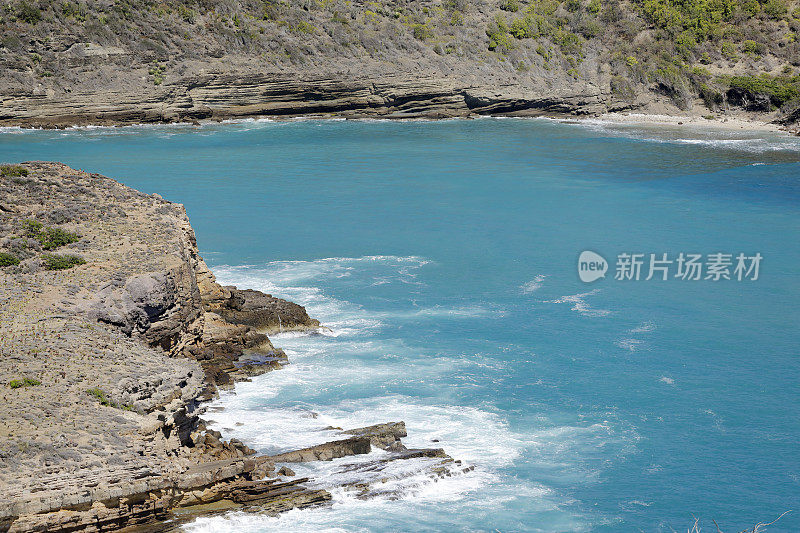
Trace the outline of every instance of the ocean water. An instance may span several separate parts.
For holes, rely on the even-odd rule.
[[[396,465],[388,484],[401,498],[359,500],[343,490],[335,493],[333,506],[270,517],[237,513],[200,519],[186,527],[190,532],[347,531],[685,531],[698,517],[704,530],[737,531],[787,514],[768,531],[800,531],[800,302],[800,139],[767,134],[514,119],[483,119],[430,122],[330,121],[246,121],[227,124],[0,132],[0,161],[59,160],[186,205],[203,255],[222,283],[262,290],[301,303],[329,329],[318,335],[279,334],[272,340],[287,351],[291,364],[222,395],[210,416],[218,429],[268,454],[332,439],[328,426],[355,427],[399,419],[407,422],[409,446],[441,447],[476,470],[435,483],[413,471],[422,464]],[[758,280],[614,280],[619,253],[762,254]],[[578,255],[586,249],[600,254],[611,264],[605,278],[587,285],[577,277]],[[348,458],[295,469],[319,479],[342,479]]]

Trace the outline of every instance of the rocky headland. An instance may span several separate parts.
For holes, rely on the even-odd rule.
[[[278,329],[316,329],[321,326],[301,306],[257,291],[219,285],[200,255],[184,207],[153,195],[142,194],[101,175],[77,171],[59,163],[31,162],[0,168],[0,395],[0,531],[167,531],[200,514],[239,509],[266,514],[327,503],[337,482],[299,478],[284,463],[327,460],[384,449],[378,460],[351,466],[364,472],[361,480],[344,484],[363,498],[380,494],[381,470],[393,461],[426,457],[426,473],[435,479],[470,469],[438,449],[409,450],[400,442],[407,432],[402,421],[341,431],[341,439],[272,456],[261,455],[235,439],[226,441],[203,420],[204,402],[215,397],[218,390],[287,364],[286,355],[272,344],[267,334]]]

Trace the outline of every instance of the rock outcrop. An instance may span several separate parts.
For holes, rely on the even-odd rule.
[[[121,89],[113,92],[90,89],[80,94],[70,94],[69,98],[36,96],[24,93],[4,95],[0,125],[18,125],[28,127],[65,127],[75,125],[107,125],[214,120],[254,117],[335,116],[351,118],[379,117],[386,118],[443,118],[485,115],[536,116],[550,114],[566,114],[585,115],[640,107],[642,103],[614,102],[609,93],[594,85],[582,83],[562,87],[556,92],[509,84],[489,85],[436,77],[383,77],[380,82],[367,78],[348,78],[246,73],[229,74],[222,72],[177,79],[160,88],[141,91]]]
[[[245,299],[237,289],[220,287],[198,253],[195,237],[182,206],[128,188],[102,176],[77,171],[56,163],[27,163],[16,177],[0,177],[0,195],[6,208],[0,212],[0,251],[21,262],[0,269],[0,368],[8,380],[3,384],[0,411],[0,493],[0,524],[10,531],[108,529],[163,520],[170,509],[224,500],[242,504],[260,502],[275,511],[322,502],[330,497],[323,490],[306,490],[299,481],[286,485],[264,477],[275,476],[271,463],[252,459],[255,452],[236,440],[227,442],[204,425],[200,401],[213,397],[217,388],[285,364],[286,355],[251,325],[230,323],[216,313],[240,312],[247,301],[246,310],[254,316],[276,317],[299,327],[299,306],[249,290]],[[70,264],[51,264],[53,258],[79,258]],[[312,328],[317,325],[304,312],[302,322]]]
[[[219,315],[230,323],[246,325],[255,328],[260,331],[273,332],[296,330],[306,330],[319,327],[319,321],[310,318],[304,307],[292,302],[286,301],[258,291],[250,289],[241,290],[234,287],[223,287],[231,293],[231,298],[218,308]]]
[[[286,364],[286,354],[273,346],[266,332],[282,329],[318,329],[319,322],[310,318],[303,307],[257,291],[220,286],[198,253],[195,237],[182,206],[132,190],[104,176],[77,171],[57,163],[29,162],[0,177],[0,254],[0,371],[9,381],[0,384],[0,531],[104,531],[136,526],[137,531],[167,531],[202,513],[236,509],[270,513],[323,504],[332,498],[327,488],[340,487],[358,491],[359,497],[386,496],[383,471],[398,460],[412,467],[388,469],[406,475],[450,476],[470,470],[439,449],[407,449],[399,439],[407,435],[404,422],[396,422],[342,431],[335,441],[264,457],[235,438],[227,441],[203,421],[203,401],[214,397],[217,390]],[[359,472],[360,482],[349,476],[327,480],[294,479],[295,472],[285,464],[370,455],[376,448],[381,454],[365,463],[344,464],[342,472]]]

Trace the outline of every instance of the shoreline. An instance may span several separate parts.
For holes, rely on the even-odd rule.
[[[13,357],[0,357],[0,371],[12,379],[0,405],[0,435],[5,459],[0,465],[0,488],[6,496],[0,504],[0,532],[103,530],[137,527],[137,531],[164,531],[200,515],[231,510],[277,514],[291,509],[330,505],[332,488],[351,490],[366,498],[380,495],[376,479],[363,477],[344,484],[326,479],[312,486],[308,477],[298,476],[285,463],[304,463],[386,451],[369,459],[369,469],[392,471],[393,462],[417,458],[433,459],[419,468],[436,478],[471,471],[440,448],[407,449],[400,439],[407,436],[403,420],[362,427],[333,428],[325,442],[301,449],[296,442],[279,455],[261,454],[235,438],[226,439],[207,422],[208,402],[237,384],[286,365],[286,352],[274,346],[265,331],[318,331],[322,326],[299,305],[256,290],[220,285],[200,255],[184,206],[130,188],[104,176],[79,171],[62,164],[37,161],[5,168],[0,184],[4,228],[9,237],[0,241],[6,263],[0,271],[0,351]],[[77,260],[52,268],[49,262],[52,257]],[[60,235],[58,243],[47,241],[49,235]]]
[[[235,125],[262,122],[267,123],[283,123],[313,121],[396,122],[432,122],[491,119],[548,120],[561,123],[583,125],[599,124],[615,126],[635,126],[691,130],[702,129],[730,133],[739,132],[768,133],[786,137],[800,137],[800,124],[791,127],[746,116],[733,116],[723,115],[710,117],[694,115],[624,112],[609,112],[593,115],[577,115],[568,113],[484,114],[472,114],[443,117],[433,116],[395,117],[378,115],[372,116],[349,116],[337,114],[259,115],[215,119],[211,118],[195,121],[115,122],[111,123],[77,124],[48,127],[40,126],[0,125],[0,134],[31,131],[80,131],[130,129],[151,127],[200,128],[208,126]]]
[[[767,122],[744,116],[728,116],[724,115],[707,118],[703,116],[689,115],[678,115],[635,113],[621,113],[613,112],[603,114],[588,120],[622,125],[661,126],[692,128],[700,127],[704,128],[730,132],[739,131],[766,132],[781,134],[785,134],[789,136],[800,136],[800,127],[791,128],[772,122]]]

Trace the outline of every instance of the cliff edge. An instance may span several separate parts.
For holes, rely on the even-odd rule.
[[[163,519],[170,508],[237,498],[233,492],[245,490],[268,503],[275,492],[283,497],[279,510],[327,500],[327,492],[304,490],[297,482],[263,477],[272,470],[272,464],[252,458],[255,452],[237,441],[224,442],[199,419],[199,401],[213,397],[216,389],[284,363],[285,355],[271,344],[267,335],[251,326],[227,321],[217,313],[232,312],[240,321],[248,319],[247,313],[280,315],[284,324],[296,327],[317,327],[301,307],[260,293],[220,287],[198,253],[195,237],[182,206],[132,190],[108,178],[53,163],[29,163],[4,169],[0,184],[0,339],[1,395],[0,530],[103,530]],[[257,295],[259,306],[247,305]]]
[[[0,429],[0,531],[103,531],[133,528],[137,531],[168,531],[199,514],[235,509],[271,513],[324,504],[332,498],[327,489],[343,486],[363,497],[382,496],[383,469],[398,461],[425,458],[419,467],[433,479],[470,471],[439,449],[407,449],[399,439],[407,435],[403,421],[340,431],[337,440],[272,456],[262,455],[235,439],[226,441],[202,419],[204,401],[214,398],[218,389],[287,364],[286,355],[272,344],[266,333],[279,329],[318,330],[319,322],[309,317],[302,306],[256,291],[220,286],[198,252],[195,236],[182,205],[136,191],[103,176],[78,171],[58,163],[30,162],[0,168]],[[345,466],[363,474],[344,481],[299,479],[284,463],[323,461],[369,453],[374,448],[384,451],[367,463]]]

